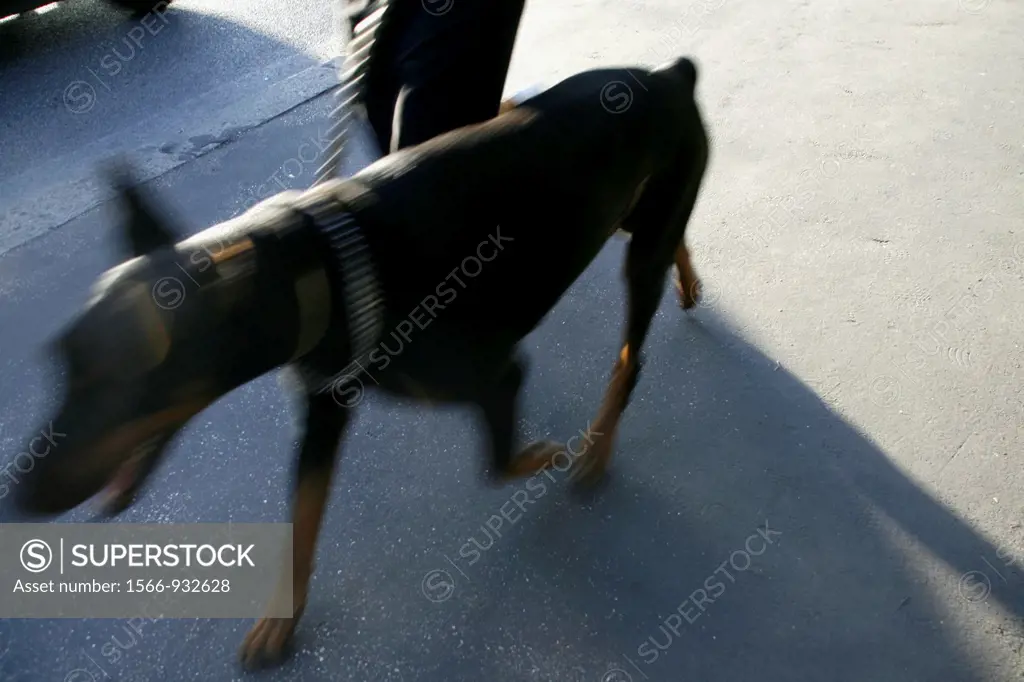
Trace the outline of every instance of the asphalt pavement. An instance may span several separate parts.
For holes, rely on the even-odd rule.
[[[471,412],[368,398],[346,443],[295,656],[280,668],[248,677],[235,667],[235,651],[251,620],[160,620],[132,628],[126,620],[0,620],[0,678],[13,682],[117,680],[268,680],[406,682],[551,680],[581,682],[796,680],[1009,682],[1024,672],[1024,546],[1021,462],[1024,229],[1024,44],[1024,8],[1008,0],[781,3],[717,0],[692,3],[533,0],[528,6],[507,89],[550,82],[590,66],[649,64],[690,53],[702,66],[698,95],[714,136],[711,165],[689,234],[709,296],[697,313],[684,316],[667,290],[646,347],[647,364],[620,432],[609,481],[595,496],[575,496],[557,473],[516,519],[489,533],[520,487],[486,490],[476,478],[482,433]],[[63,92],[87,59],[101,58],[134,24],[102,7],[76,1],[22,25],[0,24],[3,152],[0,168],[0,463],[10,461],[46,409],[39,346],[80,307],[95,276],[118,261],[114,213],[94,176],[96,160],[129,141],[154,190],[189,234],[243,211],[278,179],[292,188],[310,184],[329,105],[329,10],[317,5],[180,3],[152,43],[155,56],[109,93],[95,84],[95,121],[61,112]],[[285,521],[295,409],[272,374],[225,397],[192,423],[126,522]],[[621,338],[623,242],[614,239],[525,345],[532,365],[524,397],[525,436],[567,439],[593,419]],[[236,56],[216,39],[228,35],[257,51]],[[291,60],[257,88],[261,65]],[[61,520],[86,520],[86,508]]]

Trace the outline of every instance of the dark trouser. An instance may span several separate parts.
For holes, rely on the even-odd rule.
[[[370,124],[384,154],[417,144],[459,127],[485,121],[497,115],[525,0],[391,0],[392,23],[380,38],[368,75],[363,98]]]

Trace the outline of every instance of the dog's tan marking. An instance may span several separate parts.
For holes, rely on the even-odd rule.
[[[293,546],[290,561],[286,560],[286,564],[273,597],[273,605],[286,607],[290,596],[293,618],[261,618],[250,631],[243,642],[240,654],[244,665],[251,667],[262,662],[279,660],[291,638],[304,610],[308,592],[309,581],[313,571],[316,543],[328,498],[332,476],[329,472],[308,475],[300,480],[293,506]]]
[[[213,401],[211,396],[203,396],[133,421],[123,426],[88,450],[76,463],[80,467],[71,473],[75,476],[88,475],[98,469],[102,471],[109,470],[114,461],[120,456],[124,460],[116,466],[105,495],[108,504],[128,493],[135,484],[137,471],[142,467],[142,459],[152,456],[153,452],[139,452],[140,446],[144,446],[154,438],[176,427],[200,412]]]
[[[574,465],[573,478],[595,480],[601,476],[606,469],[611,456],[613,442],[630,393],[630,385],[635,382],[637,370],[636,357],[627,343],[622,349],[614,367],[611,379],[597,417],[591,429],[594,438]]]
[[[565,450],[563,445],[550,441],[538,441],[528,445],[512,458],[507,470],[503,474],[503,479],[507,481],[530,476],[542,470],[551,464],[555,455]]]
[[[218,249],[216,253],[211,255],[214,266],[219,265],[223,262],[233,259],[253,249],[254,245],[250,238],[246,236],[231,244],[221,249]]]
[[[257,270],[255,246],[248,236],[217,249],[217,253],[211,253],[211,259],[219,280],[219,285],[236,283]],[[236,299],[240,294],[240,289],[233,287],[227,287]],[[208,249],[203,249],[210,253]]]

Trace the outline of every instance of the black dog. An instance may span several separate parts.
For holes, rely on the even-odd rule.
[[[347,181],[330,181],[305,192],[284,193],[178,244],[167,224],[125,179],[120,190],[130,209],[127,231],[131,260],[103,274],[86,309],[54,345],[68,371],[69,385],[53,427],[67,436],[16,490],[21,508],[41,515],[65,512],[109,486],[111,512],[129,505],[176,432],[221,395],[278,367],[290,365],[301,384],[308,414],[298,453],[293,514],[293,619],[262,619],[247,636],[242,653],[248,663],[276,657],[284,650],[305,605],[319,527],[353,395],[365,384],[397,395],[470,404],[480,408],[490,439],[490,475],[499,482],[541,471],[561,448],[549,442],[532,443],[514,457],[517,398],[524,371],[516,345],[538,325],[618,229],[632,235],[625,264],[628,304],[624,343],[592,431],[593,442],[574,464],[574,477],[593,481],[605,470],[618,424],[639,375],[641,349],[673,262],[679,270],[681,306],[695,306],[700,289],[684,243],[684,232],[699,192],[710,148],[694,94],[697,72],[691,60],[681,59],[655,70],[595,70],[575,75],[490,121],[460,129],[384,158]],[[196,283],[182,299],[171,282],[185,271]]]

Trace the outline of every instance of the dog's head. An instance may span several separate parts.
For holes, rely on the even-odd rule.
[[[117,167],[112,175],[128,217],[121,229],[130,259],[100,276],[83,311],[48,346],[50,361],[62,371],[62,399],[55,415],[29,436],[28,454],[34,458],[33,466],[14,487],[14,500],[21,511],[33,514],[57,514],[71,509],[101,491],[132,458],[157,458],[189,419],[210,404],[221,391],[211,384],[203,353],[195,351],[210,312],[186,298],[189,273],[183,269],[172,232],[127,177],[124,167]]]

